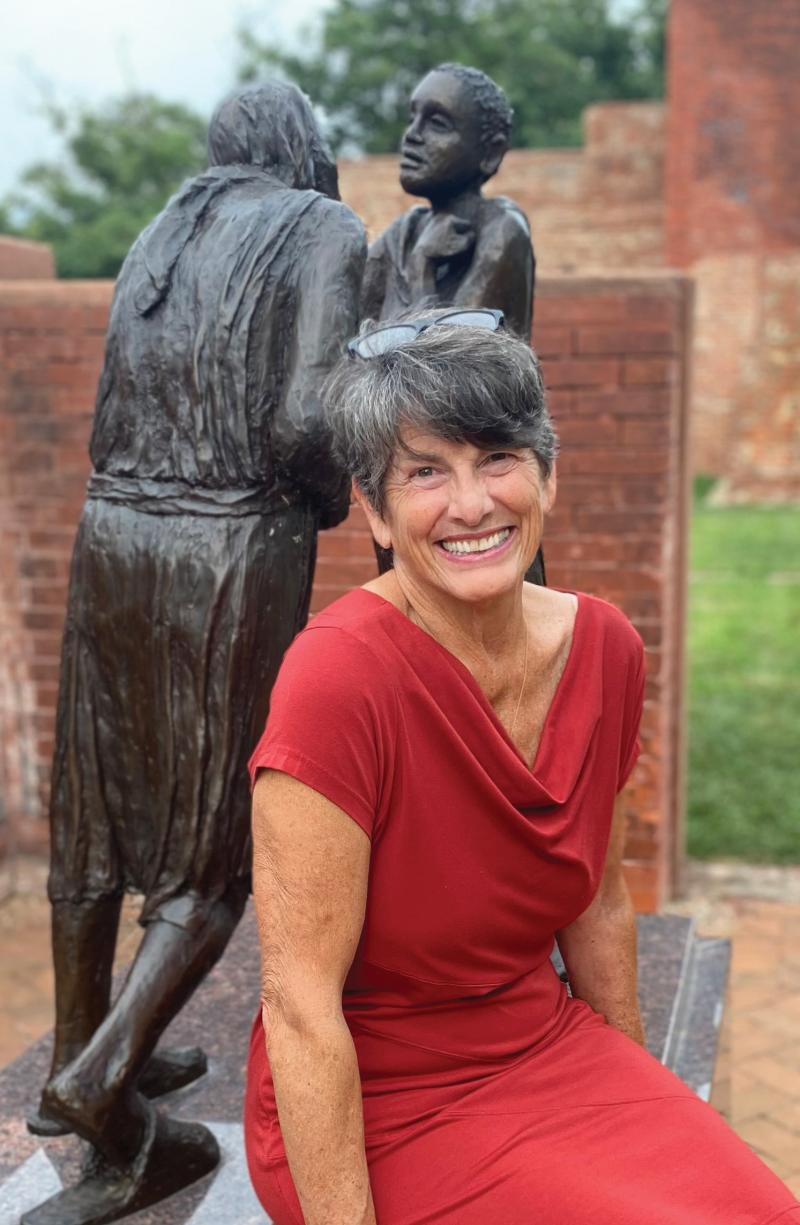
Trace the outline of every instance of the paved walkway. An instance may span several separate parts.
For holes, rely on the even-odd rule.
[[[668,909],[695,917],[701,934],[731,937],[733,944],[732,970],[718,1072],[712,1102],[800,1198],[800,868],[756,869],[715,864],[692,866],[686,876],[687,897]],[[0,869],[0,1004],[0,1067],[6,1064],[52,1025],[52,977],[49,942],[49,909],[44,896],[45,869],[39,862],[22,860],[10,876],[8,866]],[[132,957],[138,937],[134,903],[124,913],[118,960],[124,962]]]
[[[732,941],[732,964],[718,1069],[712,1100],[736,1130],[800,1197],[800,868],[746,868],[739,866],[695,864],[686,875],[687,898],[668,909],[695,917],[700,934],[729,937]]]

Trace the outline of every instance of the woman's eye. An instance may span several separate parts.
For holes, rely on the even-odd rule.
[[[426,466],[415,470],[413,475],[418,478],[425,479],[434,475],[436,471],[432,466]]]
[[[487,458],[486,462],[492,465],[493,467],[510,468],[516,460],[515,454],[504,452],[491,453]]]

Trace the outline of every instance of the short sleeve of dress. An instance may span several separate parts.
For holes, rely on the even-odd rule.
[[[372,835],[386,789],[385,782],[391,764],[395,707],[394,691],[379,660],[365,643],[336,626],[315,627],[311,625],[295,639],[285,656],[272,691],[266,728],[249,761],[249,771],[253,784],[260,768],[272,768],[288,774],[320,793],[347,813],[368,835]]]
[[[633,643],[633,659],[628,668],[624,699],[617,792],[622,790],[629,778],[641,751],[640,726],[643,709],[645,678],[645,664],[643,642],[635,630],[631,636]]]

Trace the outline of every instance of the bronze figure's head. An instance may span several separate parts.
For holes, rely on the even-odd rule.
[[[400,183],[406,192],[436,201],[472,189],[479,191],[481,185],[496,173],[510,142],[513,112],[503,90],[482,71],[459,64],[442,64],[426,75],[415,89],[410,102],[410,121],[401,143]]]
[[[318,125],[307,96],[293,84],[277,80],[246,86],[229,94],[218,106],[211,119],[208,136],[209,165],[256,165],[272,172],[288,186],[297,189],[314,188],[335,199],[339,199],[336,164]]]

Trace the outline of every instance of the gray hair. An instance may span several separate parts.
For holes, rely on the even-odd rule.
[[[442,324],[425,329],[415,340],[378,356],[364,359],[348,355],[341,359],[327,380],[323,394],[338,456],[377,513],[385,511],[385,479],[398,449],[401,430],[410,426],[449,440],[490,448],[531,448],[545,477],[550,473],[558,448],[557,436],[546,405],[543,381],[537,358],[528,345],[505,331]],[[415,316],[421,320],[441,313],[428,311]]]

